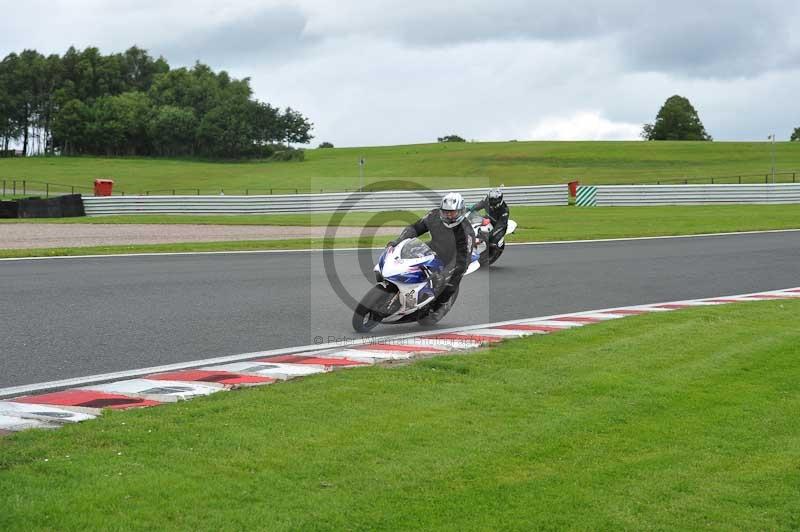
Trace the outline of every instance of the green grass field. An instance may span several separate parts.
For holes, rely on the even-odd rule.
[[[741,304],[639,316],[501,344],[480,353],[431,359],[409,365],[356,369],[139,411],[111,412],[99,419],[53,432],[31,431],[0,439],[0,530],[501,530],[570,529],[592,530],[647,529],[788,530],[800,528],[800,394],[799,331],[796,324],[800,300]]]
[[[296,189],[308,191],[355,189],[359,187],[357,159],[362,155],[366,158],[365,179],[366,184],[390,180],[403,180],[409,188],[415,183],[434,188],[483,187],[503,183],[507,185],[562,183],[576,179],[586,183],[643,183],[666,178],[759,175],[744,181],[762,181],[772,167],[770,143],[707,142],[507,142],[503,143],[452,143],[363,148],[310,149],[303,163],[252,162],[232,163],[138,158],[36,158],[0,159],[0,180],[22,179],[71,185],[90,186],[95,178],[114,178],[117,189],[130,194],[159,190],[163,193],[194,193],[199,188],[202,193],[244,193],[247,188],[253,193],[292,193]],[[776,143],[776,167],[783,172],[800,172],[800,143]],[[45,191],[42,185],[28,184],[29,189]],[[52,193],[66,193],[67,189],[53,189]],[[791,180],[791,174],[779,178]]]

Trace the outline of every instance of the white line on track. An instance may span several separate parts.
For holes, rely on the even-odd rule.
[[[230,255],[253,254],[298,253],[320,252],[323,248],[305,248],[301,249],[244,250],[240,251],[216,251],[145,253],[84,255],[49,256],[45,257],[28,257],[0,258],[0,262],[33,260],[76,259],[118,258],[139,257],[187,256],[200,255]],[[730,236],[760,234],[800,232],[800,229],[780,229],[776,230],[768,230],[697,234],[616,238],[600,239],[545,241],[508,243],[509,246],[533,246],[614,242],[649,240],[680,239]],[[377,250],[381,247],[373,248],[335,248],[334,251],[356,251],[364,249]]]
[[[299,354],[330,349],[345,349],[360,345],[385,342],[436,334],[454,333],[522,323],[545,321],[557,318],[591,315],[619,309],[642,309],[656,305],[675,304],[688,304],[692,306],[701,300],[714,299],[745,298],[752,295],[775,294],[784,294],[787,289],[782,289],[724,296],[711,296],[703,298],[665,302],[660,302],[575,312],[539,317],[534,317],[484,324],[463,326],[445,329],[429,329],[411,333],[373,337],[352,338],[348,341],[309,345],[246,353],[171,364],[61,380],[37,383],[5,388],[0,388],[0,399],[48,390],[55,390],[143,376],[148,374],[180,370],[287,354]]]

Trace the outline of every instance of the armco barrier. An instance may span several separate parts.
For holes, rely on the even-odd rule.
[[[418,209],[424,210],[437,203],[445,191],[385,191],[375,192],[249,196],[129,196],[83,197],[86,215],[137,214],[269,214],[315,212],[332,212],[342,209],[357,211],[376,211]],[[568,205],[567,185],[548,185],[546,186],[504,187],[505,199],[512,205],[541,206]],[[468,205],[476,202],[485,196],[487,189],[458,189]]]
[[[679,205],[732,204],[777,204],[800,203],[800,184],[720,184],[716,185],[613,185],[596,187],[596,206]]]

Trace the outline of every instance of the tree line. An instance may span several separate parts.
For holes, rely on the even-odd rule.
[[[293,158],[303,153],[288,149],[292,143],[305,144],[311,140],[312,123],[300,113],[288,107],[283,110],[254,98],[249,78],[234,79],[225,71],[216,72],[198,61],[192,68],[171,68],[163,57],[155,59],[145,50],[134,46],[122,53],[103,55],[94,46],[80,50],[70,47],[65,54],[45,56],[32,49],[9,54],[0,63],[0,154],[7,154],[12,144],[21,145],[24,155],[99,155],[194,156],[220,158],[266,157]]]

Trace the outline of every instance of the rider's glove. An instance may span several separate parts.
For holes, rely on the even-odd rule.
[[[398,245],[398,241],[396,240],[390,240],[386,245],[387,249],[389,247],[395,247]]]

